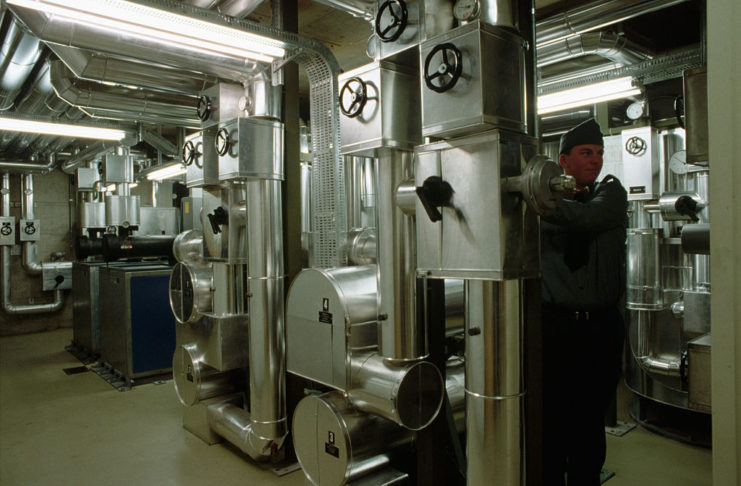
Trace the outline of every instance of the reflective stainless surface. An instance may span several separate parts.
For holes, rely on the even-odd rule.
[[[525,132],[525,105],[523,92],[525,79],[525,57],[521,38],[508,30],[480,23],[476,21],[425,41],[420,47],[420,66],[424,71],[426,58],[436,46],[450,42],[462,53],[462,74],[453,87],[441,93],[430,90],[422,80],[422,135],[447,138],[480,132],[493,128],[500,128],[521,132]],[[431,60],[428,74],[434,73],[440,63],[441,53],[437,53]],[[489,89],[494,85],[498,89]]]
[[[72,290],[73,316],[72,320],[73,334],[73,343],[91,354],[99,354],[100,350],[99,296],[99,270],[103,263],[74,262],[72,272],[73,286]]]
[[[124,196],[110,195],[105,197],[106,211],[106,226],[137,226],[140,221],[140,196]]]
[[[350,378],[350,355],[354,350],[361,351],[375,348],[377,344],[376,265],[327,269],[304,269],[292,282],[288,294],[286,307],[287,369],[293,373],[343,391],[347,389]]]
[[[189,165],[186,159],[185,161],[187,167],[186,178],[186,184],[189,188],[200,187],[218,184],[219,180],[218,169],[218,156],[215,145],[216,127],[211,127],[195,133],[185,138],[185,143],[188,148],[185,158],[192,154],[193,160]],[[192,146],[187,144],[192,143]]]
[[[261,422],[246,410],[233,404],[230,399],[224,402],[218,402],[208,406],[208,422],[211,429],[217,434],[236,446],[255,460],[260,462],[269,460],[275,452],[281,448],[288,432],[282,435],[262,435],[266,434],[272,434],[275,429],[286,429],[285,419],[277,423],[269,422]]]
[[[394,203],[396,186],[413,175],[412,153],[380,148],[376,165],[377,214],[378,265],[377,270],[378,293],[379,353],[386,358],[402,360],[415,359],[426,355],[426,338],[423,326],[417,322],[416,311],[416,256],[415,223],[414,219],[406,215]]]
[[[524,420],[523,319],[521,280],[508,280],[500,282],[472,280],[467,282],[466,317],[466,421],[467,485],[490,484],[520,485],[524,478]]]
[[[623,65],[632,65],[647,59],[651,57],[645,48],[621,35],[606,31],[584,33],[577,36],[568,37],[556,42],[545,45],[537,49],[537,57],[538,67],[556,63],[572,58],[595,54]]]
[[[209,366],[203,362],[203,356],[201,351],[195,343],[178,345],[173,356],[173,380],[176,393],[181,403],[186,406],[191,406],[201,401],[218,396],[227,395],[239,391],[239,387],[244,385],[244,377],[241,369],[235,369],[225,372],[221,372]]]
[[[193,229],[178,234],[173,243],[173,253],[176,259],[180,262],[190,262],[197,261],[203,258],[203,234],[201,230]]]
[[[663,308],[661,281],[660,239],[661,230],[649,228],[645,229],[629,229],[627,235],[627,284],[626,303],[629,309],[640,309],[647,310]]]
[[[688,197],[692,199],[697,206],[697,212],[692,212],[692,215],[697,216],[700,211],[706,207],[707,203],[700,195],[689,192],[663,192],[659,200],[659,205],[662,219],[665,221],[684,221],[688,222],[692,221],[692,217],[688,214],[679,212],[677,204],[681,197]]]
[[[623,176],[621,181],[628,192],[628,200],[649,200],[658,198],[661,194],[660,183],[660,166],[661,160],[660,153],[661,147],[658,132],[655,128],[649,126],[624,130],[621,133]],[[632,153],[627,150],[631,149]]]
[[[90,228],[106,228],[106,206],[104,202],[83,202],[80,206],[80,222],[82,230]]]
[[[518,3],[511,0],[481,0],[479,8],[480,8],[479,20],[484,23],[512,29],[515,31],[519,31]]]
[[[339,486],[358,479],[389,464],[397,452],[396,449],[412,441],[413,434],[390,421],[378,416],[366,414],[353,409],[339,392],[331,392],[321,395],[308,395],[298,403],[293,418],[292,434],[297,457],[309,484],[317,486]]]
[[[220,125],[220,130],[226,130],[228,140],[227,153],[219,157],[219,178],[222,182],[236,179],[255,178],[283,180],[284,176],[283,157],[283,124],[278,122],[253,118],[238,118]]]
[[[0,91],[0,111],[5,111],[13,108],[13,102],[21,90],[24,83],[32,71],[41,54],[41,48],[39,39],[27,33],[16,19],[8,19],[8,32],[5,36],[0,57],[0,64],[2,68],[2,87]]]
[[[374,352],[356,353],[351,356],[351,365],[352,381],[347,393],[351,403],[360,410],[385,417],[410,430],[421,430],[431,423],[436,417],[442,403],[444,384],[439,370],[432,363],[424,361],[402,362],[394,362]]]
[[[689,376],[688,401],[688,405],[691,409],[706,413],[711,413],[712,407],[711,363],[712,341],[711,334],[709,333],[688,342],[688,359],[691,365],[688,371]]]
[[[183,323],[196,322],[205,314],[213,312],[213,281],[212,266],[206,263],[198,262],[183,263],[179,262],[173,267],[169,284],[169,298],[170,306],[177,321]]]
[[[356,106],[360,111],[354,118],[344,114],[340,115],[340,123],[343,154],[356,154],[371,155],[373,149],[383,147],[412,150],[414,146],[422,142],[421,130],[419,76],[416,69],[405,68],[388,62],[375,62],[343,73],[338,80],[341,96],[340,103],[352,112]],[[366,100],[361,109],[360,98],[351,98],[361,85],[356,80],[349,81],[354,78],[358,78],[364,83]],[[399,100],[404,100],[404,109],[398,109]]]
[[[348,244],[349,248],[348,253],[349,262],[354,265],[368,265],[375,264],[377,260],[377,243],[376,232],[374,228],[369,228],[365,229],[353,229],[348,234]]]
[[[494,130],[484,134],[421,146],[416,149],[415,185],[420,187],[430,176],[438,176],[450,185],[453,191],[451,206],[441,207],[442,221],[431,222],[421,202],[417,201],[417,271],[436,278],[482,278],[498,280],[539,275],[538,236],[538,221],[534,213],[524,210],[519,194],[502,192],[499,182],[504,177],[518,176],[536,150],[533,139],[503,131]]]

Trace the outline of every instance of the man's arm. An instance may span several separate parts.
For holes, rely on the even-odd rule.
[[[550,223],[561,226],[573,231],[601,231],[625,224],[627,208],[627,192],[616,178],[611,178],[597,185],[594,197],[589,202],[580,202],[564,198],[554,212],[546,216],[542,216],[542,219]]]

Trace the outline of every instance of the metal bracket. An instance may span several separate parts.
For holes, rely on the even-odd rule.
[[[273,86],[279,86],[284,84],[282,68],[290,62],[291,62],[304,53],[304,49],[299,49],[288,57],[284,59],[273,62],[271,66],[272,70],[271,73],[271,81]]]

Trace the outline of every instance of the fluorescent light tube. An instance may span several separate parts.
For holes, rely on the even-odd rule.
[[[114,192],[116,189],[116,184],[111,184],[107,186],[106,185],[105,190],[108,192]]]
[[[132,189],[138,186],[138,182],[134,182],[129,185],[129,188]]]
[[[180,163],[176,163],[152,171],[147,174],[147,179],[150,180],[160,181],[166,179],[176,177],[180,175],[185,174],[187,170],[185,166]]]
[[[105,128],[83,125],[56,123],[25,119],[6,117],[0,117],[0,130],[39,134],[103,140],[119,141],[125,138],[127,134],[125,130]]]
[[[35,0],[7,0],[8,4],[57,15],[78,23],[86,23],[147,38],[155,38],[166,43],[191,50],[204,51],[219,54],[229,54],[257,61],[270,62],[285,55],[285,50],[277,45],[274,40],[237,29],[143,5],[123,0]]]
[[[640,94],[640,89],[632,86],[632,77],[625,77],[581,87],[539,96],[537,102],[537,108],[538,114],[544,114],[587,105],[623,98]]]

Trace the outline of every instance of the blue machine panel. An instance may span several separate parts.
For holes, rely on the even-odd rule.
[[[134,374],[159,369],[167,369],[171,367],[175,344],[175,321],[169,305],[169,274],[168,275],[150,276],[132,277],[130,281],[131,309],[131,322],[132,370]]]

